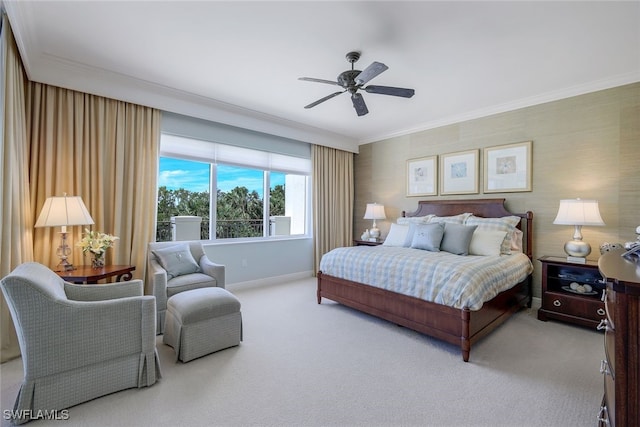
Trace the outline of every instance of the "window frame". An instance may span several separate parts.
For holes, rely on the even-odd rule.
[[[216,157],[210,158],[200,155],[186,154],[182,155],[171,150],[163,150],[162,137],[171,134],[161,133],[161,146],[158,161],[159,166],[161,158],[170,158],[209,164],[209,241],[226,242],[251,241],[261,241],[306,238],[311,237],[311,227],[312,223],[311,212],[311,180],[310,159],[290,155],[258,150],[251,148],[239,147],[240,149],[270,155],[278,156],[280,160],[288,158],[299,159],[301,164],[305,162],[309,165],[306,171],[292,171],[276,167],[260,168],[252,164],[246,164],[241,160],[235,159],[231,162],[223,160],[217,161]],[[257,237],[218,238],[216,233],[217,223],[217,209],[218,199],[217,195],[218,185],[218,165],[230,166],[263,171],[263,195],[262,199],[263,209],[263,236]],[[287,175],[305,176],[304,205],[304,234],[279,235],[270,236],[270,185],[272,172]],[[182,139],[193,140],[198,144],[209,143],[223,148],[228,147],[233,149],[234,145],[209,142],[193,138],[178,137]],[[161,172],[158,166],[158,174]],[[156,219],[156,231],[158,226]]]

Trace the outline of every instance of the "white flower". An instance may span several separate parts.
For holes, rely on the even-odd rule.
[[[82,248],[83,253],[90,252],[94,254],[101,254],[105,252],[108,248],[114,245],[115,240],[119,239],[118,237],[96,231],[92,231],[88,229],[85,229],[85,233],[83,238],[76,245]]]

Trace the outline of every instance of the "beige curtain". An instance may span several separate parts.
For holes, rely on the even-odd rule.
[[[119,239],[114,248],[108,251],[107,262],[115,264],[131,264],[136,266],[134,277],[145,278],[147,243],[155,240],[155,212],[161,112],[154,109],[32,82],[28,82],[7,18],[2,16],[2,109],[1,113],[0,181],[2,192],[0,207],[0,277],[7,275],[19,264],[34,260],[52,267],[60,262],[55,252],[59,242],[59,229],[43,228],[34,229],[33,225],[47,197],[66,194],[81,196],[94,220],[93,229],[116,235]],[[0,361],[4,362],[19,355],[18,343],[6,302],[0,297]],[[74,249],[70,259],[75,265],[89,262],[75,245],[81,237],[82,227],[69,227],[69,245]]]
[[[32,244],[33,221],[31,215],[28,169],[28,142],[26,134],[25,103],[25,91],[26,77],[7,17],[3,13],[2,20],[1,50],[2,72],[2,114],[1,121],[2,145],[0,149],[0,185],[2,196],[0,204],[0,277],[4,277],[19,264],[33,259]],[[3,296],[0,296],[0,363],[20,355],[17,339],[9,311]]]
[[[81,196],[95,223],[91,229],[119,236],[115,247],[107,251],[107,263],[136,265],[134,277],[144,279],[146,263],[146,249],[148,242],[155,240],[155,213],[160,127],[160,111],[106,98],[32,82],[28,86],[26,107],[31,151],[30,174],[32,216],[36,219],[47,197],[64,195]],[[34,259],[46,265],[55,266],[60,261],[55,252],[59,242],[59,228],[37,228],[34,234]],[[68,227],[69,245],[74,250],[69,260],[74,264],[86,264],[90,262],[75,244],[80,240],[84,226]]]
[[[314,255],[314,272],[318,270],[320,260],[323,254],[334,248],[351,245],[353,224],[354,184],[353,153],[322,146],[314,145],[312,149],[313,215]]]

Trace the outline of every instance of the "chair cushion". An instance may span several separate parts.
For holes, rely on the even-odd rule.
[[[180,293],[168,299],[167,309],[177,317],[182,325],[187,325],[196,323],[200,321],[232,314],[240,311],[241,305],[238,299],[228,291],[222,288],[202,288]]]
[[[203,273],[193,273],[180,276],[167,281],[167,297],[170,297],[178,293],[190,290],[207,287],[217,287],[217,281],[213,278]]]
[[[160,264],[167,271],[167,280],[170,280],[175,277],[187,274],[195,273],[200,271],[199,265],[194,258],[187,243],[183,243],[164,248],[158,249],[152,251]]]

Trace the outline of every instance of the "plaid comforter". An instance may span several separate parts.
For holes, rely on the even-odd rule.
[[[459,309],[467,307],[471,310],[479,310],[485,302],[490,300],[498,294],[525,279],[533,270],[533,265],[527,256],[521,253],[497,256],[464,256],[454,255],[447,252],[433,252],[401,247],[393,247],[381,245],[376,247],[360,246],[337,248],[325,254],[320,262],[320,270],[325,274],[369,285]]]

